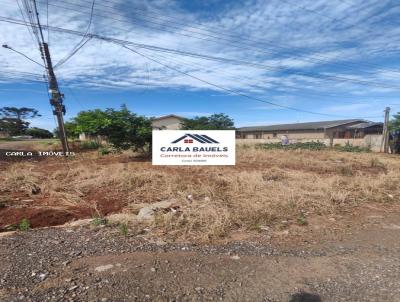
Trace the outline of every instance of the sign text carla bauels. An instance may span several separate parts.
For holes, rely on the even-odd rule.
[[[235,130],[153,130],[153,140],[152,145],[153,165],[235,165]]]

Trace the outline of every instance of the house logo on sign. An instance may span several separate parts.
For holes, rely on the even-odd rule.
[[[235,130],[153,130],[152,137],[152,161],[153,165],[235,165]]]
[[[183,140],[184,143],[186,144],[190,144],[196,141],[203,144],[219,144],[219,142],[206,135],[192,134],[185,134],[185,135],[181,137],[176,140],[172,141],[172,144],[175,144]]]

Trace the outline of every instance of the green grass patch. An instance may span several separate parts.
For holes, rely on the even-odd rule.
[[[310,150],[323,150],[327,148],[325,144],[321,142],[317,141],[318,142],[307,142],[301,143],[301,142],[289,144],[290,145],[283,145],[280,143],[274,143],[260,144],[256,145],[257,148],[269,150],[273,149],[288,150],[295,150],[299,149]]]
[[[121,234],[126,237],[126,235],[127,237],[129,232],[128,225],[126,223],[123,223],[119,224],[118,228]]]
[[[354,146],[348,142],[343,146],[334,146],[334,149],[338,151],[345,152],[354,152],[358,153],[363,152],[371,152],[370,148],[357,146]]]
[[[99,149],[101,145],[98,143],[94,141],[84,141],[79,143],[79,148],[83,150],[94,150]]]
[[[24,218],[25,219],[22,219],[20,223],[19,223],[17,227],[19,229],[17,230],[24,231],[28,231],[31,227],[30,223],[28,219]]]
[[[106,225],[108,224],[108,220],[106,218],[102,217],[93,217],[92,222],[91,220],[92,225],[97,226],[101,226]]]

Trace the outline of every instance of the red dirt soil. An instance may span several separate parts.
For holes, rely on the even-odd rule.
[[[85,198],[84,205],[57,206],[57,200],[51,200],[45,196],[30,196],[25,194],[9,193],[5,196],[0,195],[0,228],[0,232],[9,230],[12,225],[18,224],[23,218],[28,219],[32,228],[61,225],[67,222],[80,219],[88,218],[99,215],[108,215],[114,213],[120,212],[125,205],[122,198],[115,196],[110,196],[101,190],[89,193]]]

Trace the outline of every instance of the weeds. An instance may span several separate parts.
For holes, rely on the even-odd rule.
[[[100,226],[104,226],[108,224],[108,222],[106,218],[102,217],[93,217],[92,222],[91,220],[92,225],[97,227]]]
[[[317,141],[317,142],[292,143],[287,145],[283,145],[280,143],[274,143],[260,144],[256,145],[256,148],[270,150],[276,149],[285,150],[316,150],[318,151],[327,149],[328,147],[322,142]],[[348,142],[343,146],[339,145],[335,145],[333,148],[334,150],[344,152],[371,152],[370,148],[357,146],[353,146]]]
[[[273,143],[261,144],[257,145],[258,148],[270,150],[269,149],[296,150],[296,149],[311,150],[322,150],[326,148],[327,148],[325,144],[321,142],[317,141],[318,142],[315,142],[293,143],[288,145],[283,145],[280,143]]]
[[[388,169],[385,163],[381,162],[378,158],[374,157],[375,158],[371,158],[370,163],[371,168],[375,168],[380,169],[384,171],[386,174],[388,171]]]
[[[46,197],[47,205],[63,206],[67,209],[71,206],[90,206],[94,208],[93,225],[101,226],[107,223],[96,208],[97,202],[102,208],[110,206],[107,212],[121,212],[135,216],[139,205],[164,200],[174,200],[180,207],[180,211],[159,214],[151,225],[153,230],[184,239],[214,240],[226,237],[237,231],[260,231],[260,226],[274,228],[283,220],[300,225],[307,223],[306,218],[298,215],[304,210],[309,215],[329,215],[348,210],[365,203],[398,202],[400,194],[400,163],[397,158],[368,153],[340,153],[333,150],[325,150],[301,149],[291,150],[237,147],[237,163],[235,167],[202,167],[198,166],[182,167],[152,166],[150,162],[133,160],[124,154],[98,159],[98,152],[86,152],[67,163],[57,160],[48,160],[37,163],[19,163],[11,164],[0,171],[0,191],[32,194],[32,186],[36,185],[41,188],[40,197]],[[128,215],[126,221],[119,220],[116,224],[122,236],[128,233],[128,222],[134,221]],[[188,195],[193,196],[188,203]]]
[[[302,215],[298,217],[297,220],[297,224],[303,226],[307,225],[308,223],[306,219],[303,215]]]
[[[111,150],[109,148],[105,147],[100,147],[98,151],[100,155],[104,156],[110,154],[111,152]]]
[[[127,223],[120,223],[118,227],[120,234],[126,237],[126,235],[127,237],[129,232],[128,225]]]
[[[31,226],[29,220],[25,218],[23,219],[22,219],[20,223],[19,223],[17,227],[18,227],[18,230],[23,231],[27,231],[29,230]]]
[[[79,148],[82,150],[95,150],[99,148],[100,148],[101,145],[98,143],[94,141],[84,141],[79,143]]]
[[[347,152],[371,152],[370,148],[357,146],[354,146],[348,142],[343,146],[337,146],[333,147],[338,151]]]

